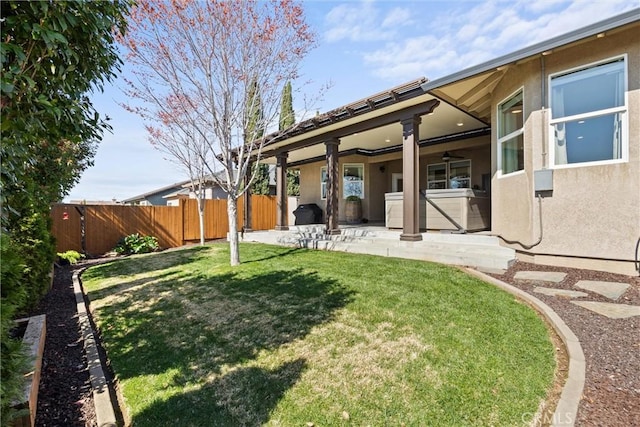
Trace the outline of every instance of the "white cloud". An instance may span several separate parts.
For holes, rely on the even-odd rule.
[[[378,23],[378,11],[371,2],[366,1],[355,4],[342,4],[331,9],[325,18],[325,24],[328,28],[325,32],[324,37],[327,42],[337,42],[345,40],[356,42],[386,40],[390,39],[390,34],[380,30],[380,26]]]
[[[527,1],[515,2],[498,1],[474,3],[451,3],[452,7],[434,14],[427,25],[422,26],[423,34],[410,34],[403,39],[389,41],[371,51],[361,53],[363,60],[371,71],[372,75],[386,79],[394,83],[410,80],[424,75],[432,79],[452,73],[579,28],[637,7],[637,2],[626,0],[577,0],[573,1],[549,0],[540,3]]]
[[[566,3],[566,0],[542,0],[532,1],[527,0],[519,2],[524,8],[525,10],[530,11],[534,13],[540,13],[545,12],[551,10],[564,3]]]
[[[405,25],[409,25],[413,23],[410,10],[405,8],[393,8],[387,15],[382,22],[381,25],[382,28],[401,26]]]

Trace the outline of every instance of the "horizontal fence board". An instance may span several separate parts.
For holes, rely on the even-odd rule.
[[[161,248],[177,247],[200,239],[200,232],[197,200],[193,199],[181,200],[180,206],[148,206],[56,204],[51,206],[52,232],[56,240],[56,252],[74,250],[95,256],[111,251],[124,236],[137,233],[156,237]],[[210,240],[226,238],[228,230],[227,200],[204,200],[204,228],[205,240]],[[276,201],[274,196],[252,195],[252,230],[267,230],[275,227]],[[237,200],[237,218],[238,230],[242,230],[244,206],[243,197]],[[85,239],[84,251],[82,241],[82,218],[84,214]]]

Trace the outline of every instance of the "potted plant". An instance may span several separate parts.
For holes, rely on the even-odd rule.
[[[345,207],[346,222],[350,224],[360,223],[362,219],[362,205],[361,198],[355,195],[351,195],[346,198],[346,209]]]

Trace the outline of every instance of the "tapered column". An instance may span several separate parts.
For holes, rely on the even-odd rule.
[[[287,182],[286,178],[287,168],[287,161],[288,153],[284,152],[276,155],[277,164],[276,167],[276,197],[277,201],[276,206],[276,223],[275,230],[288,230],[288,223],[287,219],[288,215],[287,210]]]
[[[416,115],[401,122],[403,131],[403,232],[400,237],[400,240],[413,241],[423,240],[419,228],[419,154],[418,150],[420,117]]]
[[[244,177],[246,189],[244,194],[243,231],[246,232],[252,232],[252,207],[251,203],[252,197],[251,187],[249,184],[252,174],[254,164],[255,163],[251,162],[247,165],[247,169]]]
[[[340,141],[338,138],[333,138],[325,142],[326,148],[327,167],[326,202],[326,216],[325,221],[327,234],[340,234],[338,221],[339,213],[339,184],[338,148]]]

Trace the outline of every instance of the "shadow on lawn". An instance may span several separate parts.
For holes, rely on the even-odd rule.
[[[243,270],[197,275],[180,273],[164,276],[149,277],[147,284],[137,280],[134,287],[124,283],[112,288],[115,299],[97,310],[102,335],[113,369],[122,382],[145,377],[146,383],[137,390],[139,404],[147,398],[156,399],[141,412],[130,414],[135,425],[255,425],[266,421],[269,413],[287,390],[298,380],[305,367],[304,358],[291,362],[284,357],[274,362],[281,365],[273,370],[257,366],[247,366],[260,352],[274,350],[283,345],[305,337],[313,327],[333,319],[337,311],[353,299],[353,292],[334,280],[329,280],[307,270],[293,268],[284,270]],[[100,297],[106,297],[111,288],[100,290]],[[175,395],[165,400],[161,396],[165,391]],[[290,264],[296,266],[295,253]]]
[[[270,413],[289,388],[293,386],[299,379],[306,366],[305,360],[301,358],[284,364],[272,370],[255,367],[240,368],[230,372],[196,390],[178,394],[166,400],[155,402],[133,417],[132,422],[137,426],[225,426],[258,426],[268,421]]]

